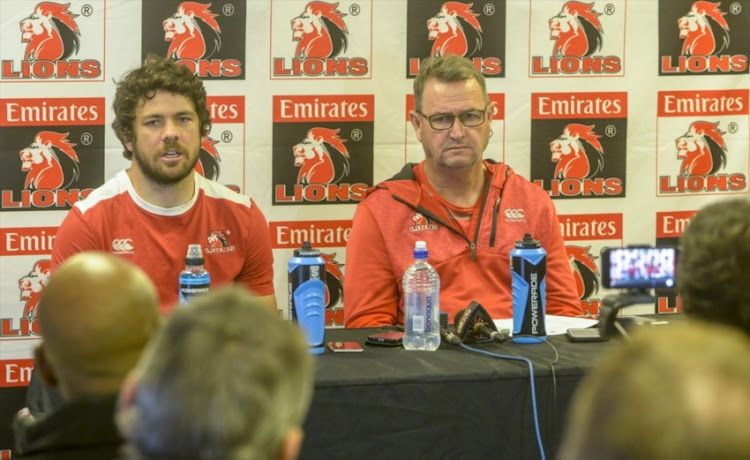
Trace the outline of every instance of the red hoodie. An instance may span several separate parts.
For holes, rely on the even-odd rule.
[[[366,199],[357,206],[347,247],[344,293],[345,325],[350,328],[402,324],[404,311],[402,280],[405,271],[413,262],[413,250],[416,241],[423,240],[427,242],[428,262],[436,268],[440,277],[440,310],[447,312],[450,320],[473,300],[482,304],[493,319],[512,318],[511,278],[509,254],[526,232],[539,241],[547,252],[546,309],[547,314],[571,316],[581,314],[580,302],[553,203],[545,191],[512,171],[508,166],[484,160],[490,175],[482,200],[480,212],[475,212],[469,225],[468,237],[453,223],[447,210],[428,190],[423,170],[424,162],[417,165],[407,164],[396,176],[371,188]]]

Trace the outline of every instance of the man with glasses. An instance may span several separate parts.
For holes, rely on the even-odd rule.
[[[509,253],[526,232],[539,241],[547,252],[546,302],[548,314],[573,316],[581,313],[580,302],[553,204],[546,192],[515,173],[508,165],[481,158],[489,142],[494,103],[489,100],[483,75],[466,58],[450,55],[425,59],[414,82],[415,110],[410,113],[411,122],[425,153],[425,160],[418,164],[408,164],[392,178],[374,186],[356,210],[347,247],[344,299],[346,327],[366,327],[403,324],[404,312],[402,277],[412,261],[415,241],[426,240],[430,262],[439,272],[441,283],[440,309],[452,317],[474,300],[482,304],[493,318],[512,318]]]

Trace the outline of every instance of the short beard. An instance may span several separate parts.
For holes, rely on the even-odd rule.
[[[186,169],[166,172],[161,169],[152,167],[137,151],[134,151],[132,156],[134,161],[136,161],[140,169],[146,177],[154,183],[160,185],[173,185],[180,182],[191,174],[192,174],[199,159],[199,155],[195,155],[194,160],[190,163]]]

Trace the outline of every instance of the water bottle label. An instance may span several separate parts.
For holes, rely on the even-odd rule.
[[[413,331],[419,333],[424,333],[425,331],[425,317],[423,316],[414,316],[413,318],[412,327]]]

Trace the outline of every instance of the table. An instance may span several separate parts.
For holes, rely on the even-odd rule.
[[[361,353],[333,353],[328,350],[316,358],[315,392],[305,424],[305,437],[299,459],[389,459],[540,459],[533,421],[528,367],[524,362],[499,359],[474,353],[459,347],[443,343],[436,352],[407,351],[402,348],[368,347]],[[578,383],[600,354],[615,342],[571,343],[563,336],[551,336],[548,341],[559,351],[559,361],[552,367],[556,352],[547,344],[490,343],[471,346],[495,353],[527,357],[533,362],[540,429],[547,458],[553,459],[560,442],[570,400]],[[368,334],[389,329],[335,329],[326,331],[326,341],[358,341],[363,344]]]

